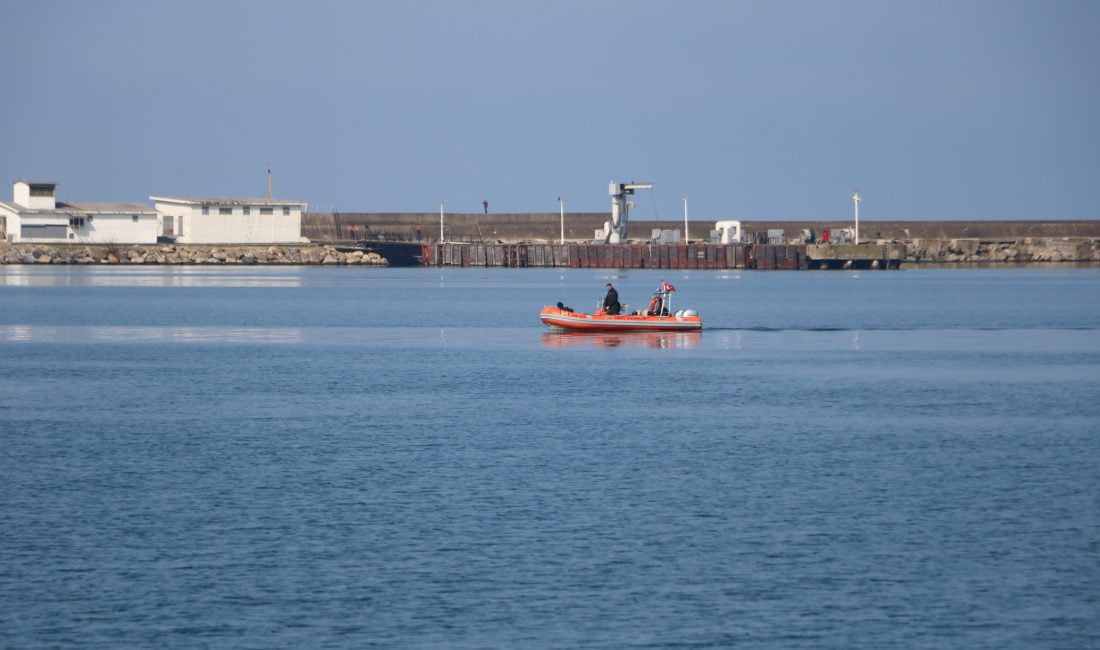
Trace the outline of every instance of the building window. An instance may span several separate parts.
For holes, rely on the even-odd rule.
[[[251,211],[250,210],[250,206],[243,206],[242,210],[244,215],[250,215]]]
[[[138,215],[132,215],[132,222],[134,223],[138,223],[139,219]]]
[[[75,229],[78,228],[83,228],[85,225],[85,217],[70,217],[69,222],[70,227]]]
[[[231,215],[233,211],[234,210],[230,207],[220,207],[218,213],[219,211],[219,215]]]
[[[290,212],[290,210],[289,206],[283,206],[282,210],[282,214],[285,216],[289,216]]]
[[[261,207],[260,210],[260,214],[263,215],[272,215],[273,213],[273,208],[269,207]]]
[[[54,195],[54,187],[49,185],[30,185],[29,190],[30,196],[45,197],[50,197]]]
[[[63,225],[45,224],[47,225],[27,224],[21,224],[21,237],[29,239],[67,239],[67,227]]]
[[[203,205],[201,211],[202,215],[209,215],[209,206],[208,206]]]

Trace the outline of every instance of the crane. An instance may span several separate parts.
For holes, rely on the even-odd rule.
[[[609,185],[609,194],[611,198],[611,220],[606,222],[603,228],[596,231],[595,236],[596,243],[609,243],[614,244],[625,243],[628,238],[628,215],[631,204],[627,197],[633,195],[637,189],[653,189],[653,183],[639,183],[635,182],[623,183],[611,181]]]

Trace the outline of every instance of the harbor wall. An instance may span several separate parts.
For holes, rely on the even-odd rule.
[[[844,257],[814,259],[808,253],[808,245],[734,244],[730,245],[710,244],[671,245],[665,244],[598,245],[592,244],[489,244],[448,242],[423,244],[421,257],[424,265],[455,267],[547,267],[637,269],[734,269],[795,270],[817,268],[861,268],[876,269],[899,268],[905,254],[905,245],[896,244],[851,246]]]
[[[1040,237],[1003,240],[961,239],[916,239],[906,242],[871,242],[859,244],[799,245],[724,245],[702,244],[680,245],[638,244],[621,245],[516,243],[512,244],[449,242],[445,244],[405,242],[371,242],[368,247],[309,244],[275,246],[159,245],[12,244],[0,240],[0,264],[290,264],[474,266],[603,268],[743,268],[747,269],[894,268],[902,264],[973,264],[1100,263],[1100,238],[1047,238]]]
[[[342,251],[330,245],[240,246],[196,245],[116,245],[14,244],[0,241],[0,264],[154,264],[177,265],[356,265],[386,265],[387,261],[376,253],[360,251]]]
[[[1074,237],[1100,239],[1100,220],[922,220],[888,221],[864,220],[860,222],[861,239],[892,241],[972,239],[991,241],[1047,237]],[[415,241],[418,225],[422,241],[440,241],[440,213],[312,213],[303,214],[302,234],[310,240],[327,242],[360,239],[366,234]],[[444,213],[444,229],[447,241],[489,243],[516,243],[520,242],[559,243],[561,220],[559,212],[541,213]],[[812,230],[819,234],[824,230],[852,227],[851,220],[741,220],[748,233],[765,233],[770,229],[782,229],[789,240],[797,239],[802,229]],[[593,238],[594,231],[610,218],[610,213],[565,213],[565,241],[589,243]],[[653,229],[684,229],[683,220],[631,221],[629,225],[631,238],[639,242],[649,239]],[[713,226],[714,221],[689,221],[688,228],[692,240],[706,240]]]
[[[1100,263],[1100,237],[1026,237],[1018,238],[983,239],[973,238],[941,239],[914,239],[906,242],[906,262],[913,264],[959,263],[963,264],[982,263],[992,263],[1025,264],[1055,262]]]
[[[453,242],[421,244],[419,254],[424,265],[464,267],[470,266],[604,268],[759,269],[777,269],[898,268],[905,264],[973,264],[1100,263],[1100,238],[1027,238],[1017,240],[921,239],[910,242],[870,242],[858,244],[739,244],[735,245],[701,244],[678,245],[646,244],[613,245],[520,243],[516,244],[490,244]]]

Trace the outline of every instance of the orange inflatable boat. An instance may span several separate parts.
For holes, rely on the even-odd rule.
[[[609,315],[601,310],[591,314],[564,310],[553,306],[545,306],[539,315],[543,323],[549,326],[569,330],[598,331],[642,331],[665,330],[701,330],[703,321],[694,310],[683,310],[667,316],[661,315],[655,316],[635,314]]]
[[[559,303],[555,306],[545,306],[540,313],[540,318],[545,325],[565,330],[582,331],[622,332],[635,331],[686,331],[702,329],[702,319],[694,309],[684,309],[670,313],[670,298],[675,289],[672,285],[662,280],[660,287],[654,294],[648,309],[626,314],[610,314],[605,312],[601,306],[592,314],[573,311]]]

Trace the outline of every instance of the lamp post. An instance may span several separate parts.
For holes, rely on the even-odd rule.
[[[561,198],[562,197],[558,197],[560,216],[560,241],[561,245],[564,245],[564,204]]]
[[[444,233],[444,205],[447,201],[440,201],[440,241],[442,244],[445,240]]]
[[[859,196],[859,190],[857,189],[853,191],[852,197],[854,208],[854,214],[855,226],[854,231],[855,237],[855,243],[859,244],[859,204],[861,200]]]
[[[682,199],[684,208],[685,238],[685,244],[689,243],[688,226],[688,200],[686,197]]]

